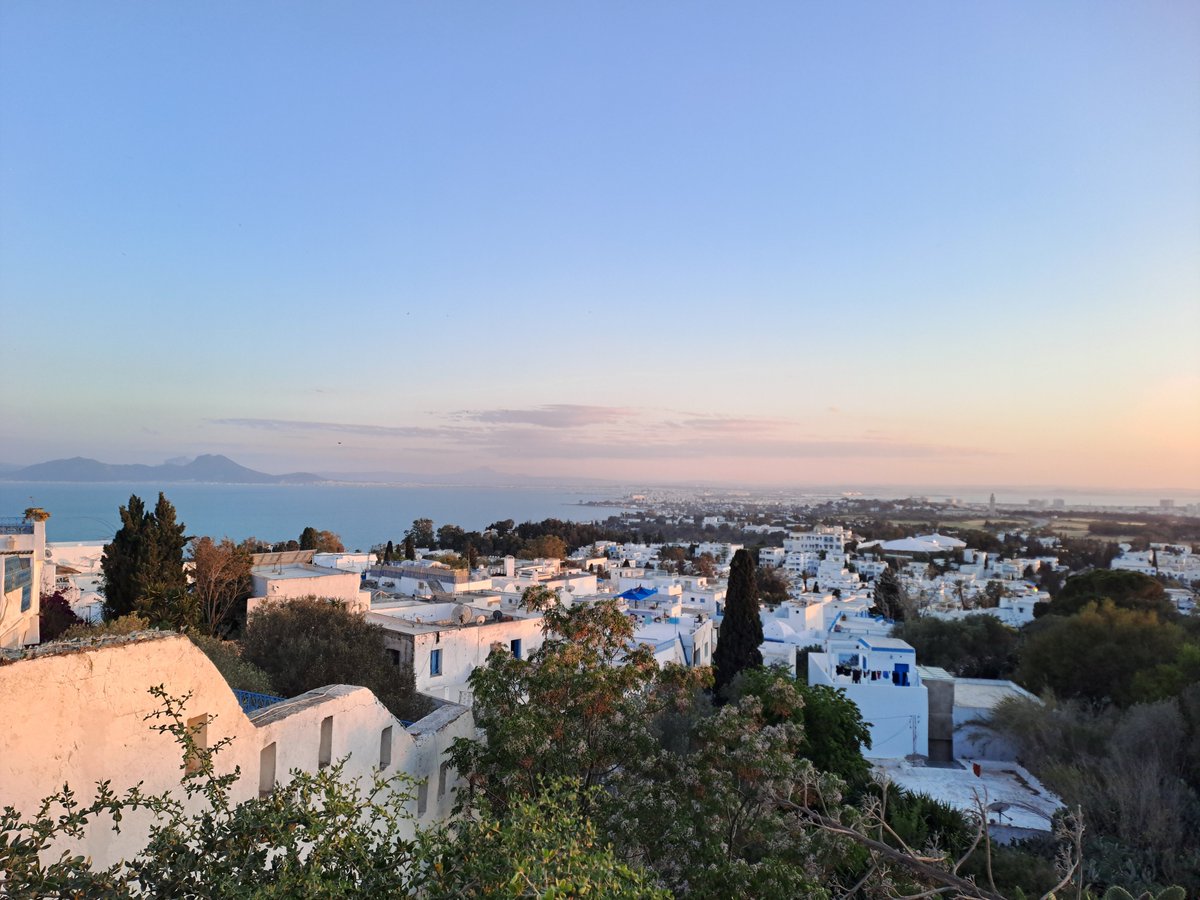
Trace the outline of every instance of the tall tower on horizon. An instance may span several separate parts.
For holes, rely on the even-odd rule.
[[[994,492],[990,495],[988,511],[989,517],[994,517],[996,514],[996,498]]]

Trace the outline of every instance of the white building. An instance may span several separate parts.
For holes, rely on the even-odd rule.
[[[454,594],[492,589],[492,578],[484,572],[450,568],[444,564],[430,561],[411,561],[369,567],[367,571],[365,585],[375,586],[386,592],[427,598],[439,594]]]
[[[1179,588],[1166,588],[1165,590],[1168,597],[1175,605],[1177,610],[1184,615],[1194,614],[1196,610],[1195,596],[1191,590]]]
[[[781,547],[763,547],[759,549],[759,564],[765,566],[770,566],[779,567],[784,565],[787,557],[787,551]]]
[[[1034,592],[1017,596],[1005,595],[1000,598],[998,607],[984,608],[948,608],[944,605],[928,607],[924,613],[937,618],[956,620],[975,615],[990,615],[1010,627],[1018,629],[1034,621],[1036,604],[1050,601],[1049,594],[1042,592]]]
[[[378,770],[404,772],[421,782],[410,808],[416,818],[406,828],[438,822],[450,815],[457,778],[445,757],[454,738],[475,736],[470,710],[445,702],[420,721],[408,726],[395,718],[366,687],[330,685],[247,714],[211,661],[186,637],[159,631],[78,643],[47,644],[0,668],[0,719],[14,726],[0,729],[0,782],[4,802],[25,815],[35,814],[41,799],[69,784],[86,803],[98,781],[109,781],[117,794],[141,782],[144,794],[172,793],[192,811],[200,810],[204,798],[186,799],[180,789],[182,755],[172,736],[154,731],[146,716],[162,707],[148,689],[161,684],[169,696],[183,699],[186,722],[197,730],[199,740],[210,748],[228,737],[232,742],[215,756],[217,774],[242,770],[230,793],[234,803],[260,796],[287,781],[292,770],[313,772],[344,757],[346,779],[368,779]],[[151,818],[144,810],[127,813],[118,833],[104,817],[96,817],[71,849],[103,867],[135,854],[145,843]]]
[[[665,594],[655,590],[636,588],[616,596],[622,610],[635,621],[634,644],[646,644],[654,648],[656,659],[660,666],[670,663],[691,667],[710,666],[716,641],[713,615],[702,612],[686,612],[678,594]],[[602,596],[593,599],[609,599]]]
[[[1200,556],[1193,554],[1190,546],[1159,543],[1152,543],[1147,551],[1132,551],[1130,544],[1120,544],[1122,554],[1112,561],[1109,568],[1137,572],[1151,576],[1164,576],[1173,578],[1185,584],[1193,584],[1200,583]]]
[[[634,566],[642,566],[657,559],[659,547],[658,545],[636,544],[613,544],[608,546],[606,552],[611,560],[623,562],[627,561]]]
[[[806,584],[811,588],[819,587],[822,592],[830,592],[837,590],[842,595],[859,589],[861,585],[860,574],[847,568],[847,555],[843,553],[837,554],[829,554],[818,562],[811,579],[806,579]]]
[[[1000,761],[1016,761],[1018,749],[1007,737],[993,730],[988,724],[995,708],[1002,700],[1013,697],[1036,701],[1037,697],[1009,680],[954,677],[954,692],[953,721],[954,726],[953,747],[954,758],[981,759]]]
[[[346,552],[334,553],[316,552],[312,560],[313,564],[322,567],[352,572],[361,576],[377,561],[374,553],[354,553]]]
[[[251,613],[262,604],[311,597],[340,601],[350,609],[364,613],[370,604],[370,592],[362,589],[360,576],[352,571],[325,568],[310,563],[281,561],[272,564],[251,566],[253,596],[247,602],[247,614]]]
[[[684,577],[677,580],[680,590],[680,601],[686,610],[714,615],[722,614],[727,593],[727,581],[712,581],[703,577]]]
[[[36,513],[28,517],[0,519],[0,576],[3,586],[0,596],[0,648],[17,648],[40,641],[40,593],[43,581],[43,568],[46,556],[45,517]]]
[[[822,554],[844,554],[846,542],[852,539],[852,534],[841,526],[821,526],[807,532],[794,532],[783,541],[783,548],[786,554],[808,554],[818,556]]]
[[[935,533],[928,535],[920,535],[887,542],[875,541],[859,545],[859,550],[869,549],[873,547],[878,547],[884,552],[890,554],[946,554],[966,547],[965,542],[953,537]]]
[[[651,570],[642,570],[618,570],[617,576],[613,580],[617,592],[624,592],[640,588],[655,590],[664,595],[682,596],[683,588],[680,577],[670,573]]]
[[[469,705],[472,699],[468,680],[475,668],[484,664],[493,649],[501,648],[522,659],[543,644],[543,616],[539,613],[503,606],[498,595],[491,602],[476,598],[472,605],[450,602],[412,602],[376,603],[366,617],[369,622],[382,626],[386,630],[385,643],[394,665],[411,668],[418,692]]]
[[[852,533],[840,526],[822,526],[807,532],[794,532],[782,542],[785,554],[784,567],[791,576],[798,578],[814,574],[822,561],[833,556],[840,560],[845,560],[844,550],[846,542],[852,539]]]
[[[737,551],[745,547],[741,544],[705,541],[696,544],[695,551],[696,556],[708,554],[720,565],[729,564]]]
[[[858,707],[864,721],[869,724],[872,746],[862,750],[869,758],[889,758],[928,754],[928,696],[917,667],[915,649],[901,639],[879,636],[857,636],[836,634],[826,640],[824,653],[811,653],[808,658],[808,675],[810,684],[822,684],[841,689]]]
[[[47,568],[53,567],[55,571],[54,590],[60,591],[70,604],[74,612],[86,621],[93,622],[101,618],[103,602],[103,597],[100,591],[102,584],[101,562],[106,541],[68,542],[48,542],[47,547]]]
[[[847,560],[848,567],[852,567],[863,581],[874,582],[888,567],[887,561],[873,556],[855,556]]]
[[[519,562],[509,555],[503,560],[503,574],[492,574],[491,587],[506,593],[521,592],[531,587],[540,586],[569,597],[596,594],[599,580],[594,572],[564,569],[559,559],[538,559]]]

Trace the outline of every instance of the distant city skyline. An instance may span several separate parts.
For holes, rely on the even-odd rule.
[[[1033,4],[553,4],[76,4],[14,1],[0,7],[0,284],[7,350],[0,404],[0,464],[25,465],[75,455],[123,464],[218,452],[259,470],[450,472],[485,466],[502,472],[654,482],[1027,486],[1197,491],[1200,477],[1200,5],[1178,2]]]

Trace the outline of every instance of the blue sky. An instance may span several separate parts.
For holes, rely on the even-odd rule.
[[[450,471],[484,464],[512,472],[739,481],[1200,487],[1200,7],[1192,3],[653,3],[7,3],[0,7],[0,272],[10,352],[26,363],[6,370],[4,463],[77,455],[129,462],[216,451],[264,469]]]

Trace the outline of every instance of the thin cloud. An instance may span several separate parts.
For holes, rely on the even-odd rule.
[[[469,450],[500,458],[574,461],[581,460],[747,459],[804,460],[824,459],[899,460],[984,457],[999,455],[986,449],[895,439],[875,431],[858,438],[819,438],[799,433],[800,422],[782,419],[694,414],[674,421],[661,417],[661,411],[626,408],[561,404],[525,409],[466,410],[448,417],[461,424],[428,426],[371,424],[264,418],[229,418],[208,420],[217,425],[275,432],[345,434],[403,441],[407,452],[461,453]]]
[[[778,432],[797,427],[797,423],[783,419],[760,417],[697,416],[683,420],[679,424],[685,428],[705,432],[727,434],[735,434],[751,432]]]
[[[636,411],[628,408],[569,404],[552,404],[532,408],[518,409],[468,410],[456,414],[459,419],[489,424],[525,424],[548,428],[576,428],[615,423],[627,420],[637,415]]]
[[[412,438],[444,438],[453,434],[454,429],[439,427],[434,428],[418,426],[387,426],[367,424],[260,418],[223,418],[207,420],[212,424],[271,431],[302,431]]]

